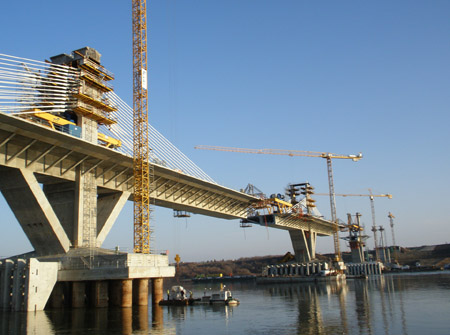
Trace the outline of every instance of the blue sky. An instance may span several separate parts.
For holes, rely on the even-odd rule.
[[[375,200],[376,224],[389,228],[388,211],[395,214],[396,241],[405,247],[450,242],[450,225],[447,209],[450,188],[449,167],[450,85],[450,1],[312,1],[226,0],[168,1],[148,0],[149,52],[149,121],[217,182],[234,189],[241,189],[250,182],[268,194],[282,192],[288,183],[309,181],[319,193],[328,191],[326,163],[323,159],[245,154],[195,150],[193,146],[201,144],[243,147],[325,151],[343,154],[363,153],[364,157],[359,163],[340,159],[333,162],[336,193],[367,193],[369,187],[376,193],[393,193],[394,199],[379,198]],[[102,54],[102,64],[115,74],[114,90],[125,101],[132,105],[131,1],[60,1],[7,1],[0,4],[0,53],[39,60],[87,46],[95,48]],[[221,220],[195,215],[188,219],[174,219],[170,210],[158,209],[154,212],[155,248],[181,254],[181,260],[232,259],[241,257],[284,253],[293,249],[287,232],[257,227],[241,230],[238,221]],[[30,251],[31,247],[4,201],[0,198],[3,234],[0,238],[0,257]],[[124,249],[132,247],[132,207],[130,203],[123,212],[103,246],[112,248],[118,244]],[[337,198],[338,217],[346,220],[346,213],[362,212],[362,221],[369,227],[372,222],[369,199],[365,198]],[[317,252],[332,252],[332,238],[319,238]],[[318,209],[329,218],[329,199],[317,196]],[[387,239],[391,244],[391,233],[387,229]]]

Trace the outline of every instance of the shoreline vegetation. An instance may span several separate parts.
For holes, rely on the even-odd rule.
[[[182,281],[210,277],[243,279],[250,278],[261,275],[262,270],[266,265],[283,263],[283,257],[286,261],[286,255],[271,255],[267,256],[261,256],[240,258],[235,260],[214,260],[199,262],[180,262],[176,274],[177,279]],[[397,250],[399,265],[408,265],[411,269],[430,268],[434,268],[438,269],[450,264],[450,244],[435,245],[416,247],[399,247]],[[317,259],[321,261],[331,261],[334,255],[332,254],[317,254]],[[343,252],[343,258],[345,262],[350,262],[350,252]],[[391,257],[393,257],[393,250],[391,246]],[[372,249],[368,254],[375,254]],[[170,264],[175,266],[177,264]]]

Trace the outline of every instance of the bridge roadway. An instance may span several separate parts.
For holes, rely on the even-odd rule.
[[[76,168],[82,163],[89,168],[84,173],[95,170],[95,176],[99,197],[114,192],[129,192],[129,200],[133,200],[133,161],[131,157],[108,148],[88,142],[78,138],[20,118],[0,113],[0,140],[1,168],[27,169],[34,173],[39,183],[44,184],[61,183],[61,180],[70,181],[76,181]],[[226,219],[233,219],[246,218],[248,208],[251,202],[258,199],[250,195],[187,175],[180,171],[176,171],[154,164],[155,177],[153,190],[150,196],[155,205],[200,214]]]

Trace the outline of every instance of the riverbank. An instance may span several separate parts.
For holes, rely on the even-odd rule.
[[[177,274],[177,281],[184,281],[192,279],[202,281],[230,281],[251,279],[261,275],[262,270],[266,265],[280,264],[285,255],[271,255],[267,256],[262,256],[245,258],[241,258],[233,260],[214,260],[203,262],[181,262]],[[437,245],[414,247],[397,247],[397,254],[400,265],[405,265],[409,266],[409,271],[423,271],[438,270],[450,264],[450,244],[444,244],[442,245]],[[333,254],[316,254],[319,261],[331,262]],[[343,257],[344,261],[350,261],[350,252],[343,252]],[[393,247],[392,250],[391,255],[393,255]]]

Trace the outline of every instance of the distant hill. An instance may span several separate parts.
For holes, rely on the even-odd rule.
[[[246,258],[240,258],[236,260],[214,260],[202,262],[182,262],[179,264],[178,277],[181,280],[194,278],[200,276],[217,276],[221,274],[224,276],[237,276],[260,275],[263,268],[267,265],[280,263],[286,255],[271,255],[267,256],[262,256]],[[447,264],[450,264],[450,244],[437,245],[405,248],[399,247],[399,262],[403,265],[413,265],[417,262],[424,266],[435,266],[442,267]],[[331,261],[334,255],[332,254],[316,254],[317,258],[322,261]],[[348,262],[350,258],[350,252],[343,252],[343,259]]]

